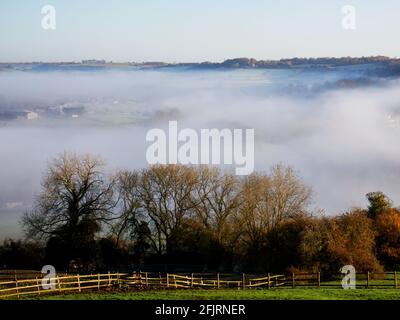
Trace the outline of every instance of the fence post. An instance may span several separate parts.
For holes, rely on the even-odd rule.
[[[318,288],[320,288],[321,283],[320,272],[318,272]]]
[[[244,290],[245,288],[245,275],[243,272],[242,279],[242,286]]]
[[[148,287],[148,272],[146,272],[145,275],[145,279],[146,287]]]
[[[296,273],[292,272],[292,288],[295,288],[295,274]]]
[[[97,277],[98,279],[98,290],[100,290],[100,275],[99,272]]]
[[[167,289],[169,286],[169,275],[167,272],[166,278],[167,284]]]
[[[174,279],[174,284],[176,290],[177,288],[176,277],[174,273],[173,277]]]
[[[221,274],[217,273],[217,286],[218,290],[220,287],[220,275]]]
[[[58,289],[60,293],[61,291],[61,283],[59,277],[60,276],[56,276],[57,281],[58,285]]]
[[[77,277],[78,283],[78,289],[80,293],[81,291],[81,287],[80,276],[78,273]]]
[[[370,273],[368,270],[367,275],[367,288],[369,288],[370,277]]]
[[[194,275],[195,274],[191,273],[191,288],[193,288],[194,284]]]
[[[111,281],[110,270],[108,273],[108,287],[112,286],[111,285]]]
[[[16,287],[16,289],[17,297],[20,298],[18,286],[18,280],[15,281]]]
[[[39,280],[37,276],[36,278],[36,284],[38,292],[38,295],[40,295],[40,289]]]
[[[271,283],[270,282],[271,280],[270,273],[268,273],[268,289],[272,288],[271,287]]]
[[[397,278],[397,273],[395,270],[394,275],[395,289],[399,288],[398,287]]]

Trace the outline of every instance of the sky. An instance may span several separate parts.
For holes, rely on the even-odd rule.
[[[249,1],[237,0],[141,0],[67,0],[0,0],[0,62],[59,61],[79,61],[83,59],[105,59],[109,61],[155,61],[178,62],[220,61],[236,57],[252,57],[258,59],[275,59],[295,57],[387,55],[393,57],[400,56],[400,43],[397,38],[400,27],[400,0],[367,1],[363,0],[344,1],[340,0],[323,1],[319,0],[253,0]],[[56,10],[56,30],[44,30],[41,24],[43,17],[41,10],[44,5],[52,5]],[[342,26],[343,15],[342,7],[351,4],[355,9],[355,29],[346,30]]]

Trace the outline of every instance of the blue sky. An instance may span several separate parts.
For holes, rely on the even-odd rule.
[[[117,61],[220,61],[228,58],[245,56],[260,59],[276,59],[285,57],[348,56],[379,55],[400,56],[400,43],[398,39],[400,28],[400,0],[367,1],[363,0],[344,1],[340,0],[278,0],[200,0],[108,0],[1,0],[0,5],[0,61],[79,61],[83,59],[96,58]],[[57,30],[46,30],[41,29],[41,7],[48,4],[55,6],[57,15]],[[356,9],[356,30],[343,30],[341,23],[342,17],[341,8],[345,5],[353,5]]]

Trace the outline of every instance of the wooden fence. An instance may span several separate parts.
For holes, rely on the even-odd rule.
[[[15,297],[19,298],[26,295],[39,295],[51,293],[80,292],[84,290],[100,290],[106,288],[139,289],[191,289],[195,288],[212,289],[228,288],[245,289],[253,289],[262,288],[266,289],[283,287],[292,288],[304,287],[313,288],[325,287],[330,288],[342,288],[343,274],[320,275],[322,273],[297,273],[260,276],[243,274],[207,273],[200,273],[184,274],[136,272],[131,274],[123,273],[104,273],[85,275],[68,275],[60,274],[53,278],[46,278],[43,284],[48,285],[51,280],[53,285],[51,289],[45,289],[42,282],[42,275],[38,273],[34,279],[10,279],[5,281],[0,270],[0,298]],[[398,272],[372,273],[368,272],[363,274],[357,273],[356,288],[398,288]]]
[[[83,275],[55,276],[57,277],[44,279],[41,277],[37,277],[34,279],[28,279],[9,281],[4,281],[0,282],[0,298],[9,297],[17,297],[19,298],[24,295],[30,295],[35,294],[39,295],[58,292],[59,293],[70,291],[74,291],[81,292],[82,290],[95,289],[101,290],[99,289],[106,287],[110,287],[121,284],[124,274],[116,273],[106,273],[108,274]],[[51,286],[49,290],[44,286]]]
[[[199,273],[186,275],[187,274],[174,274],[148,273],[139,272],[125,278],[126,282],[124,284],[129,286],[144,287],[149,287],[184,288],[212,288],[216,289],[223,288],[239,288],[237,289],[248,288],[263,287],[268,288],[282,286],[285,284],[285,275],[269,275],[265,277],[260,277],[256,278],[242,274],[243,275],[218,273],[216,274],[205,273],[203,274]]]

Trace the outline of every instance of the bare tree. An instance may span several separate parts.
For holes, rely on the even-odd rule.
[[[279,164],[272,168],[270,175],[271,183],[271,190],[268,204],[272,220],[272,227],[273,227],[282,220],[289,218],[302,213],[305,211],[311,200],[312,192],[311,188],[304,184],[297,175],[292,167]]]
[[[160,254],[167,252],[171,247],[170,245],[173,238],[179,235],[180,229],[193,208],[192,192],[196,183],[196,171],[192,168],[179,165],[168,165],[164,166],[160,165],[158,166],[153,166],[148,169],[142,171],[142,178],[139,190],[143,204],[143,207],[147,214],[149,219],[149,225],[154,233],[153,244],[154,249]]]
[[[246,235],[244,238],[253,243],[261,240],[268,232],[276,227],[279,223],[297,215],[305,212],[311,199],[311,189],[303,184],[291,167],[286,167],[280,164],[273,167],[269,175],[261,174],[254,174],[248,177],[243,180],[242,202],[240,214],[240,218],[243,230]]]
[[[268,192],[269,193],[271,186],[271,181],[268,176],[255,173],[243,179],[242,186],[242,199],[239,218],[241,227],[241,231],[245,234],[245,239],[250,243],[259,243],[262,239],[271,228],[271,219],[266,200],[269,198]]]
[[[95,233],[100,230],[100,223],[111,219],[114,206],[112,183],[107,183],[103,174],[100,170],[104,164],[102,160],[88,155],[80,155],[64,153],[53,161],[44,177],[42,184],[42,191],[36,199],[34,209],[23,216],[22,223],[29,238],[49,238],[55,235],[67,242],[72,242],[84,225]]]
[[[113,180],[115,181],[116,205],[116,211],[118,212],[119,218],[113,226],[112,229],[113,234],[116,235],[117,240],[117,244],[123,235],[127,233],[132,237],[138,230],[143,228],[142,223],[147,219],[143,211],[143,203],[140,191],[140,187],[142,179],[141,174],[136,171],[131,172],[131,171],[124,170],[117,172]]]
[[[194,203],[193,207],[197,217],[207,230],[211,233],[215,240],[222,244],[227,244],[231,238],[234,223],[233,218],[240,204],[240,180],[230,173],[223,173],[217,168],[202,167],[196,171],[198,174],[197,183],[194,189],[194,194],[193,199]]]

